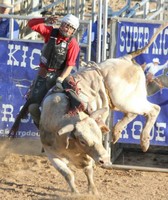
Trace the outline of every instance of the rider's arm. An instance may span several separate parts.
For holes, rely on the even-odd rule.
[[[69,76],[74,66],[68,66],[67,68],[66,66],[62,73],[59,77],[59,79],[62,83],[64,79]]]
[[[45,41],[46,42],[47,42],[50,36],[51,32],[53,29],[53,27],[51,26],[47,26],[45,23],[45,18],[34,18],[30,20],[29,20],[27,25],[28,25],[29,28],[31,28],[31,30],[38,32],[42,37],[43,35],[43,37]]]
[[[68,49],[66,61],[66,66],[59,78],[60,81],[62,81],[67,77],[69,76],[74,66],[76,66],[76,62],[79,52],[80,49],[78,44],[75,38],[72,38],[72,39],[68,47]]]

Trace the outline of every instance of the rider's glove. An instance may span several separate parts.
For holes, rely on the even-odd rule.
[[[60,77],[58,77],[56,81],[56,89],[63,90],[63,86],[62,85],[63,79]]]

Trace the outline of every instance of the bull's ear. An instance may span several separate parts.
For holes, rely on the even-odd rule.
[[[63,127],[58,131],[58,135],[60,136],[66,133],[70,132],[74,130],[74,125],[73,124],[69,124]]]
[[[102,119],[102,115],[105,114],[103,113],[108,111],[108,109],[107,108],[104,108],[100,109],[92,113],[91,113],[90,117],[92,117],[96,122],[100,128],[102,132],[102,133],[106,133],[110,131],[110,130],[107,126],[103,121]]]
[[[104,125],[100,127],[100,128],[103,134],[104,133],[108,133],[110,130],[105,123]]]
[[[110,130],[106,124],[105,124],[101,118],[99,118],[95,119],[96,122],[100,128],[102,132],[102,133],[106,133],[110,131]]]

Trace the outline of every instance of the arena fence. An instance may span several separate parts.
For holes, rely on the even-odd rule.
[[[44,4],[44,0],[31,1],[33,0],[18,0],[16,1],[12,0],[14,6],[11,13],[18,13],[20,16],[10,15],[11,22],[10,25],[12,31],[13,23],[13,19],[17,19],[21,27],[20,39],[30,39],[39,40],[37,33],[27,31],[25,28],[27,21],[26,21],[34,16],[38,17],[42,16],[42,12],[46,11],[51,15],[58,15],[62,16],[68,13],[72,13],[79,17],[85,23],[82,23],[78,32],[77,37],[78,41],[80,41],[81,36],[84,31],[88,28],[88,39],[86,44],[80,44],[81,46],[86,48],[86,61],[89,61],[91,57],[91,50],[90,46],[91,38],[91,25],[97,18],[98,22],[98,27],[97,50],[97,56],[96,61],[97,63],[106,59],[109,57],[109,49],[106,50],[106,45],[110,46],[106,36],[107,31],[112,28],[107,27],[108,4],[108,0],[101,0],[97,2],[93,0],[90,9],[90,13],[86,13],[86,5],[87,5],[85,0],[56,0],[52,3],[48,3],[48,5]],[[137,3],[131,8],[131,0],[126,0],[125,3],[121,9],[113,12],[112,18],[116,17],[129,18],[138,18],[150,20],[164,20],[168,19],[168,15],[166,14],[168,9],[168,4],[167,0],[155,1],[157,0],[143,0]],[[11,30],[10,39],[13,39],[13,34]],[[63,9],[59,10],[57,6],[62,6]],[[154,5],[151,9],[150,7],[150,3],[153,3]],[[8,17],[7,15],[3,17]]]

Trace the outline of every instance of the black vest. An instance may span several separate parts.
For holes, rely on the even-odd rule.
[[[45,44],[44,45],[42,50],[41,55],[40,61],[48,68],[46,69],[59,69],[63,70],[65,68],[66,64],[66,58],[68,46],[72,38],[71,36],[68,41],[63,41],[59,44],[56,44],[56,42],[59,31],[58,29],[53,29],[51,33],[49,41]]]

